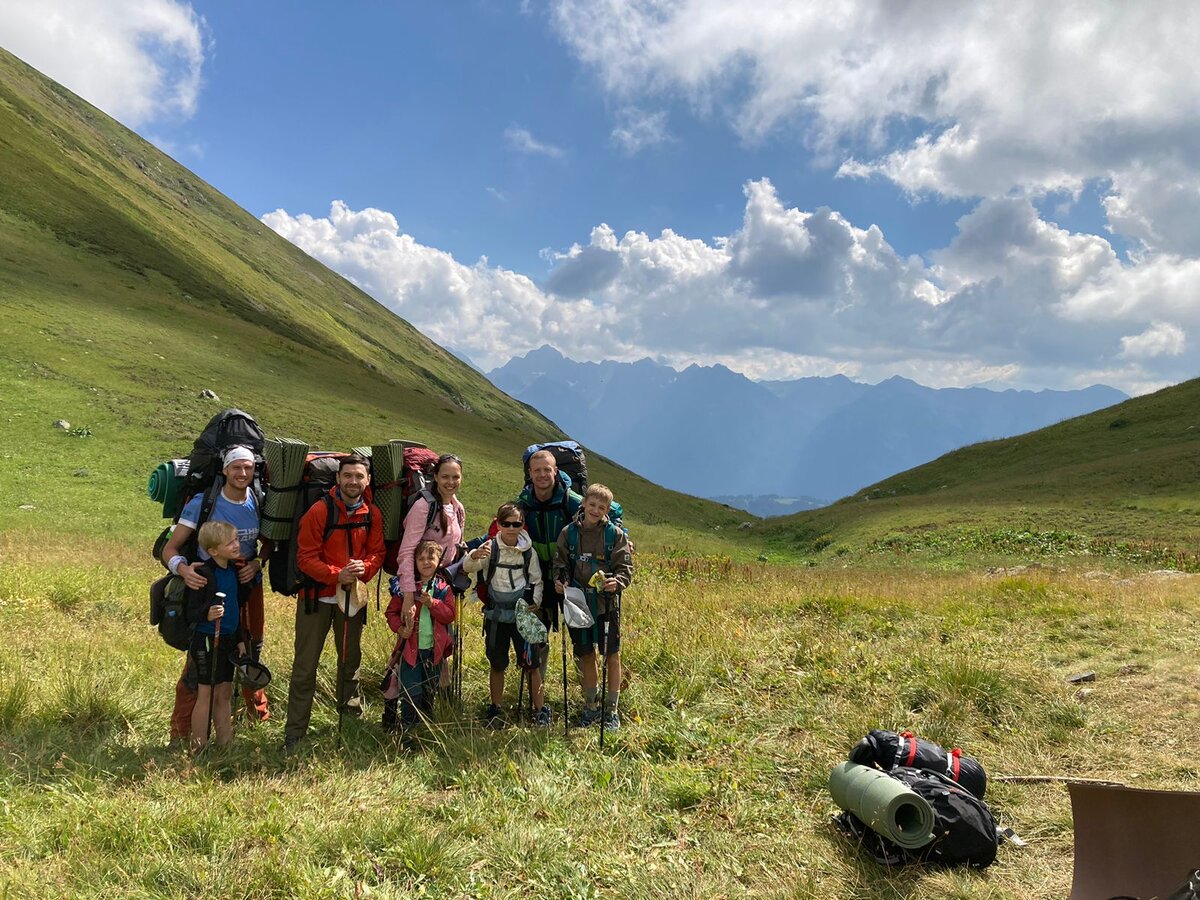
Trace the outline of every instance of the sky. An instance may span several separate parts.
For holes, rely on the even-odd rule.
[[[0,44],[158,145],[274,229],[440,342],[488,370],[547,342],[575,360],[652,358],[677,367],[720,363],[760,380],[841,373],[868,382],[899,374],[932,386],[1071,388],[1102,382],[1136,395],[1200,375],[1200,4],[1189,2],[813,2],[694,0],[464,0],[460,2],[187,2],[179,0],[0,0]]]

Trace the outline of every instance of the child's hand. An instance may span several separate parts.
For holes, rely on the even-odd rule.
[[[224,608],[222,604],[214,604],[209,607],[207,621],[214,622],[223,618]]]
[[[248,655],[246,646],[245,642],[238,642],[237,649],[237,655],[240,657],[244,657]]]
[[[564,583],[560,580],[556,579],[554,583],[557,593],[561,594],[565,593],[565,587]]]
[[[491,551],[491,542],[490,539],[470,553],[472,559],[481,559],[490,555]]]
[[[620,588],[620,583],[614,577],[609,577],[604,581],[603,590],[608,593],[616,593]]]

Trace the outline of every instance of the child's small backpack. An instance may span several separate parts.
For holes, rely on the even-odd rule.
[[[182,578],[175,575],[167,574],[155,581],[150,588],[150,625],[156,626],[162,639],[170,646],[178,650],[187,650],[190,645],[194,627],[186,621],[186,586]]]

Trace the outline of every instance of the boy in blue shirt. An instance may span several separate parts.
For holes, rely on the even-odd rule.
[[[205,579],[204,585],[197,589],[188,588],[186,615],[194,630],[189,653],[191,664],[199,677],[197,696],[191,717],[192,753],[199,753],[209,742],[209,721],[214,722],[217,743],[224,746],[232,741],[231,694],[235,658],[245,654],[244,630],[241,625],[239,592],[245,593],[248,586],[240,585],[234,563],[241,554],[238,529],[229,522],[211,520],[201,525],[198,534],[198,544],[211,557],[198,567]]]

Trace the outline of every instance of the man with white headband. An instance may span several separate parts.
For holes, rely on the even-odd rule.
[[[242,554],[238,563],[239,599],[252,642],[251,654],[256,660],[260,656],[264,631],[264,612],[261,564],[257,551],[261,513],[251,488],[255,473],[255,459],[252,451],[244,447],[234,447],[226,452],[223,459],[224,484],[212,507],[208,520],[229,522],[237,529]],[[195,570],[209,555],[195,543],[194,537],[202,522],[203,494],[197,494],[186,504],[162,553],[163,561],[172,572],[180,576],[189,588],[200,589],[207,580]],[[187,662],[176,686],[176,701],[171,720],[171,740],[186,739],[190,733],[191,712],[195,703],[197,679],[205,673],[190,672]],[[248,710],[253,719],[261,721],[268,718],[267,698],[263,691],[244,687],[243,692]]]

